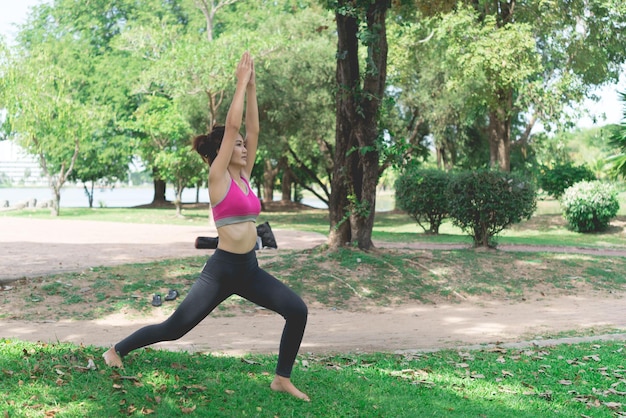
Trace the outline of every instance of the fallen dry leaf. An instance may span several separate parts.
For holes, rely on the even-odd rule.
[[[604,392],[605,395],[612,394],[620,396],[626,396],[626,392],[620,391],[615,390],[614,388],[611,388],[605,391]]]
[[[170,367],[173,369],[186,369],[186,366],[182,365],[178,363],[174,362],[175,363],[171,363]]]
[[[617,409],[621,407],[622,405],[621,403],[617,402],[605,402],[604,405],[610,409]]]
[[[611,387],[615,387],[623,383],[626,384],[626,380],[622,379],[618,380],[618,381],[613,383],[612,385],[611,383]]]
[[[200,391],[204,391],[207,389],[206,386],[195,384],[191,385],[187,385],[183,386],[183,389],[187,389],[187,390],[191,389],[195,389]]]
[[[549,401],[552,399],[552,392],[550,391],[545,392],[536,394],[541,398],[545,399]]]
[[[191,407],[182,407],[180,408],[182,413],[186,414],[190,414],[194,412],[196,408],[196,406],[194,405]]]

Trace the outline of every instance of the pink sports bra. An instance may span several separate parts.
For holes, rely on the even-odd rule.
[[[212,207],[212,211],[215,224],[217,228],[227,225],[246,222],[255,222],[261,210],[261,205],[259,200],[252,190],[247,180],[242,177],[242,179],[246,185],[248,190],[247,194],[242,191],[232,178],[225,197]]]

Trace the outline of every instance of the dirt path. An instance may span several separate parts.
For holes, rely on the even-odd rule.
[[[427,305],[415,304],[392,309],[383,308],[361,312],[351,312],[311,306],[308,326],[301,351],[318,353],[427,350],[483,344],[510,343],[540,344],[543,340],[527,341],[529,336],[548,335],[561,331],[589,329],[626,329],[626,305],[623,294],[608,298],[604,295],[588,294],[584,296],[529,300],[519,303],[468,301],[458,304]],[[118,264],[199,255],[193,244],[196,235],[214,235],[215,231],[196,226],[149,225],[99,222],[10,218],[0,218],[0,284],[19,278],[70,271],[79,271],[93,266]],[[275,353],[282,328],[282,318],[268,311],[258,310],[253,313],[231,317],[210,316],[181,340],[157,345],[162,348],[217,352],[230,354],[255,353]],[[152,317],[139,320],[134,320],[118,315],[91,321],[70,321],[48,322],[0,321],[0,337],[35,341],[66,341],[91,345],[108,346],[143,325],[165,319],[158,307]],[[274,230],[280,249],[304,249],[323,243],[326,239],[319,234]],[[626,252],[606,251],[607,256],[626,256]],[[530,249],[516,246],[502,249],[520,251]],[[585,249],[567,249],[576,252],[590,251]],[[626,338],[620,335],[603,338]]]

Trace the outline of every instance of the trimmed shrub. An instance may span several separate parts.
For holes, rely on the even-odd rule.
[[[446,193],[451,175],[444,171],[433,169],[415,169],[407,171],[398,178],[395,183],[395,200],[398,208],[408,213],[427,234],[438,234],[440,225],[448,214],[448,207]]]
[[[567,221],[572,230],[579,232],[596,232],[604,230],[608,227],[610,220],[616,216],[619,209],[619,203],[616,190],[609,184],[598,181],[584,181],[575,184],[564,191],[561,201],[561,206],[563,210],[563,216]]]
[[[565,190],[575,184],[582,181],[591,181],[596,180],[596,176],[590,169],[585,166],[574,166],[570,162],[558,165],[550,169],[546,168],[542,168],[542,173],[539,178],[539,186],[548,194],[557,199],[559,199]]]
[[[510,225],[530,218],[536,208],[536,193],[534,185],[528,180],[516,174],[489,170],[477,170],[460,173],[452,179],[447,191],[447,196],[449,204],[449,214],[454,223],[470,235],[473,239],[475,246],[496,247],[494,236]]]

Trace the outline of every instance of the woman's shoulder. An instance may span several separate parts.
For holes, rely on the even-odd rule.
[[[210,168],[209,171],[208,177],[209,181],[209,183],[226,183],[231,182],[232,178],[228,170],[222,170]]]

